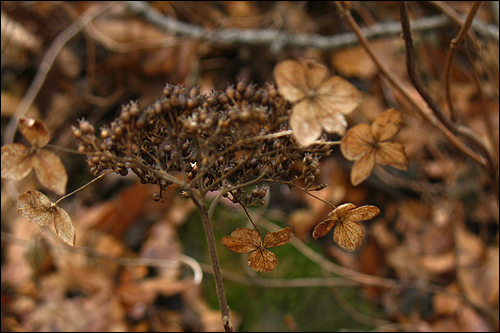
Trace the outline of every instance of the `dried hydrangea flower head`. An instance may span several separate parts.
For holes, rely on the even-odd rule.
[[[263,89],[241,81],[235,86],[230,86],[224,91],[215,91],[207,95],[200,94],[198,87],[188,89],[181,86],[166,85],[162,96],[151,105],[142,107],[133,102],[122,107],[120,116],[110,124],[101,128],[100,139],[94,128],[88,121],[81,121],[79,128],[75,128],[73,134],[79,141],[79,152],[88,156],[88,163],[95,175],[110,169],[124,176],[130,168],[144,183],[157,184],[160,188],[159,201],[163,190],[173,183],[179,185],[187,197],[197,191],[202,195],[208,191],[227,190],[231,187],[237,187],[232,194],[235,202],[245,202],[241,184],[258,179],[286,179],[295,160],[302,160],[307,154],[316,159],[331,154],[328,146],[317,145],[311,149],[300,147],[291,137],[288,124],[290,105],[279,96],[274,85],[269,84]],[[308,168],[294,179],[302,179],[317,172],[319,165],[314,168]],[[254,202],[258,197],[251,197],[249,202]]]
[[[317,140],[321,135],[323,129],[329,133],[336,133],[343,136],[348,125],[344,115],[351,113],[361,103],[361,93],[349,82],[338,76],[330,76],[326,67],[312,60],[300,62],[292,60],[285,60],[276,65],[273,74],[280,94],[290,103],[294,103],[290,120],[290,124],[294,137],[302,146],[307,147]]]
[[[346,135],[342,138],[341,147],[342,154],[348,159],[355,162],[351,172],[351,183],[356,186],[368,178],[376,164],[389,165],[404,171],[408,170],[408,160],[406,155],[404,146],[400,143],[387,141],[398,133],[403,123],[401,115],[397,109],[390,109],[379,115],[374,121],[371,126],[367,124],[359,124],[350,129]]]

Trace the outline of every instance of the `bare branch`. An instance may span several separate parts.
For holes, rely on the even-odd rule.
[[[125,3],[132,12],[140,16],[160,29],[183,36],[190,37],[203,41],[208,41],[216,44],[229,45],[235,44],[256,45],[262,46],[266,45],[270,46],[272,52],[276,53],[284,47],[308,47],[326,51],[333,50],[355,45],[359,43],[355,34],[351,32],[330,36],[324,36],[316,34],[294,34],[283,31],[268,29],[238,29],[230,28],[211,31],[199,26],[183,22],[162,14],[157,11],[146,2],[138,1],[126,1]],[[386,22],[361,29],[364,36],[369,40],[383,37],[398,36],[402,33],[399,22]],[[450,20],[444,15],[427,18],[421,18],[412,22],[412,32],[424,32],[449,26]],[[498,41],[498,27],[488,26],[476,22],[472,27],[484,36]]]

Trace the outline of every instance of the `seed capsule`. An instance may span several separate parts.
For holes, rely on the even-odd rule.
[[[80,131],[84,134],[93,134],[95,130],[94,129],[93,125],[89,124],[91,123],[87,121],[81,121],[79,125]]]

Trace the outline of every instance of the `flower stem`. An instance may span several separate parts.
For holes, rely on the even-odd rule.
[[[233,329],[230,318],[229,308],[227,304],[219,261],[216,249],[215,239],[208,211],[203,201],[197,197],[191,196],[191,198],[199,210],[200,212],[206,236],[212,263],[217,295],[219,303],[223,325],[226,332],[232,332]]]

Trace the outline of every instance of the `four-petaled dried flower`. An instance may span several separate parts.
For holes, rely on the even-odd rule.
[[[347,123],[344,115],[352,112],[359,104],[361,100],[361,94],[354,86],[344,79],[338,76],[329,76],[327,68],[312,60],[301,62],[290,60],[286,60],[277,64],[273,73],[279,92],[287,101],[294,103],[290,120],[290,126],[296,139],[301,146],[309,146],[320,137],[323,129],[327,132],[341,135],[345,134]]]
[[[368,178],[372,171],[376,163],[383,165],[390,165],[401,170],[407,170],[408,166],[408,162],[404,146],[399,143],[387,141],[399,132],[402,125],[402,117],[398,110],[394,109],[390,109],[377,117],[374,121],[371,126],[367,124],[359,124],[350,129],[346,135],[342,138],[341,145],[341,152],[348,160],[355,161],[351,173],[351,183],[356,186]]]
[[[1,148],[1,177],[7,179],[17,181],[25,177],[34,169],[37,177],[41,184],[46,187],[61,195],[65,193],[67,178],[66,170],[59,157],[48,150],[42,148],[46,146],[50,140],[50,134],[46,126],[42,121],[21,117],[19,120],[19,130],[32,146],[31,148],[18,143],[7,144]]]
[[[358,208],[352,203],[348,203],[339,206],[329,213],[329,218],[325,221],[318,224],[313,231],[313,238],[316,239],[324,236],[336,225],[333,237],[334,241],[342,248],[351,252],[358,250],[362,243],[364,233],[362,225],[358,221],[370,220],[380,213],[380,209],[378,207],[366,205]]]
[[[28,219],[32,223],[42,226],[47,226],[53,223],[57,234],[64,242],[70,245],[75,245],[75,230],[70,217],[66,211],[50,201],[43,193],[35,190],[29,190],[18,197],[16,204],[19,215]]]
[[[257,231],[247,228],[239,228],[233,231],[230,236],[224,236],[221,240],[222,244],[234,252],[239,253],[247,253],[252,252],[249,256],[248,261],[248,265],[256,271],[261,271],[268,272],[272,270],[277,266],[278,260],[276,256],[271,252],[267,248],[283,245],[290,241],[293,236],[292,228],[287,228],[274,232],[268,232],[264,238],[263,243],[260,235]]]

